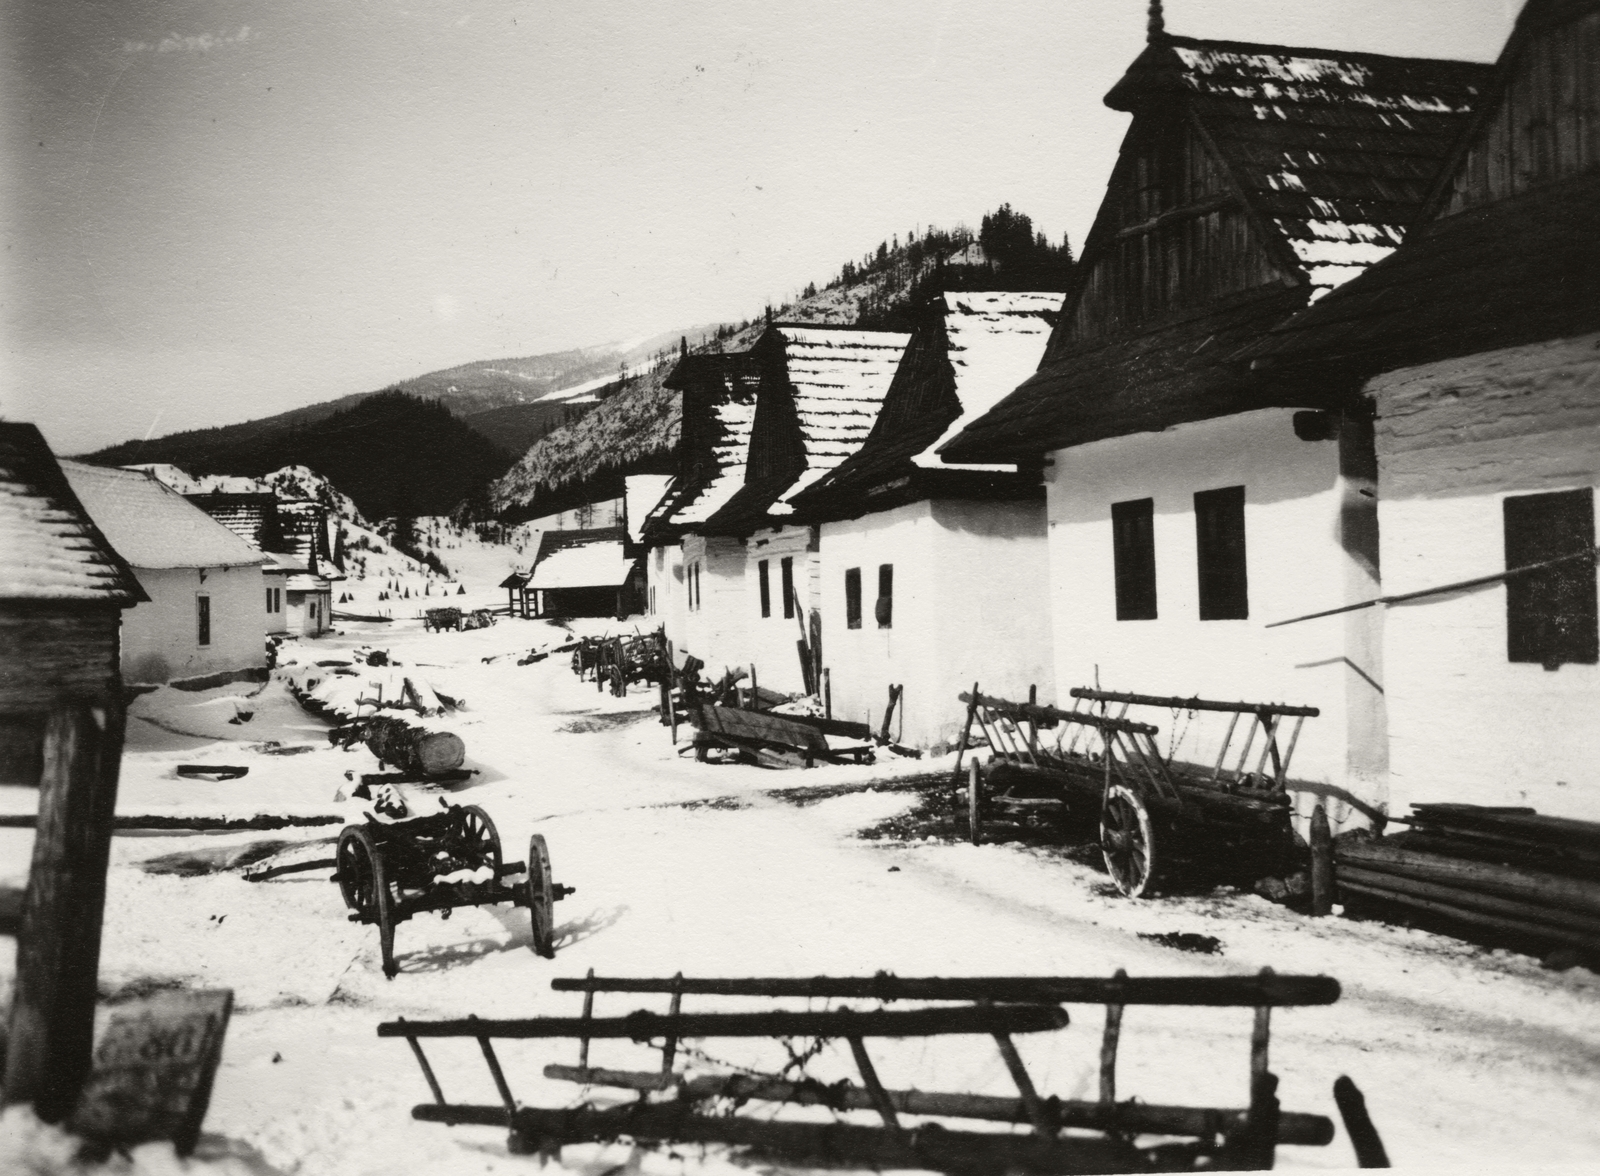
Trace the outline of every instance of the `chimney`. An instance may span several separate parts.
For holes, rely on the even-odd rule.
[[[1165,38],[1164,18],[1162,7],[1162,0],[1151,0],[1148,11],[1147,38],[1147,43],[1155,43]]]

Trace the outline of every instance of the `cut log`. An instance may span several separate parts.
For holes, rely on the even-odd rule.
[[[1365,869],[1352,865],[1344,865],[1337,871],[1340,885],[1354,883],[1391,890],[1398,893],[1469,909],[1527,925],[1529,932],[1541,931],[1546,927],[1557,927],[1587,935],[1592,941],[1600,945],[1600,916],[1578,913],[1447,885]]]
[[[1341,871],[1337,882],[1342,896],[1348,892],[1391,902],[1458,921],[1488,928],[1505,935],[1546,942],[1559,942],[1590,949],[1600,946],[1600,942],[1593,934],[1552,926],[1536,926],[1451,903],[1440,902],[1403,892],[1391,886],[1378,886],[1348,878]]]
[[[456,733],[445,731],[431,731],[394,717],[380,715],[355,721],[349,728],[381,762],[404,772],[432,776],[460,768],[465,758],[464,743]]]
[[[1351,841],[1335,843],[1335,859],[1341,864],[1507,897],[1600,917],[1600,883],[1475,860],[1466,860],[1389,845],[1382,842]]]

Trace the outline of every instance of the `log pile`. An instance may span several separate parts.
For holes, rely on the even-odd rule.
[[[359,719],[330,731],[330,741],[348,748],[357,742],[363,743],[379,761],[409,776],[434,777],[460,768],[465,758],[464,741],[453,732],[427,729],[406,717],[380,714]]]
[[[1341,836],[1335,843],[1336,882],[1342,901],[1387,903],[1459,927],[1470,935],[1572,953],[1579,959],[1600,962],[1600,824],[1541,815],[1529,808],[1490,808],[1460,804],[1415,804],[1409,831],[1377,840]]]

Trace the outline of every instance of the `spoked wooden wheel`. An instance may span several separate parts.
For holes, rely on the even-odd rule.
[[[475,804],[459,808],[457,842],[452,848],[456,856],[477,866],[490,865],[493,870],[490,882],[499,879],[502,860],[501,845],[496,826],[485,810]]]
[[[532,948],[537,954],[546,958],[554,958],[553,904],[554,896],[549,853],[544,836],[534,833],[530,839],[527,862],[527,877],[525,900],[530,911],[532,930]]]
[[[362,922],[375,922],[379,927],[383,972],[391,980],[399,970],[394,958],[395,896],[388,883],[383,857],[369,831],[361,826],[350,826],[341,833],[336,855],[340,888],[347,905],[359,915]]]
[[[1144,799],[1125,785],[1112,785],[1106,794],[1102,809],[1100,833],[1101,848],[1108,871],[1120,891],[1130,897],[1138,898],[1153,895],[1157,847],[1154,825]]]
[[[983,816],[983,782],[981,768],[979,763],[975,757],[969,763],[967,795],[967,804],[969,823],[969,836],[973,845],[981,844],[981,828]]]

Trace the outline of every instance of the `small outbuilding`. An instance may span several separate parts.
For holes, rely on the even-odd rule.
[[[628,554],[625,529],[619,527],[579,531],[546,532],[541,538],[540,548],[524,589],[533,596],[535,616],[615,616],[619,619],[640,611],[644,592],[644,571],[639,560]]]
[[[147,598],[123,616],[121,640],[122,675],[129,682],[152,683],[265,666],[264,554],[151,476],[141,472],[62,461],[61,467],[78,501],[131,568]]]

